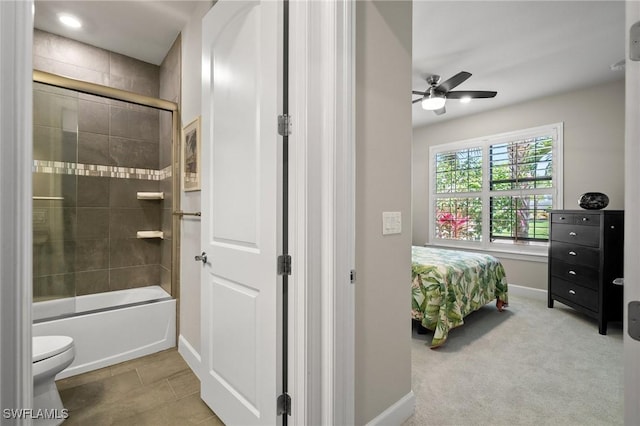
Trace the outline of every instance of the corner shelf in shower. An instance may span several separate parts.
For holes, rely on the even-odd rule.
[[[155,239],[153,238],[163,239],[164,235],[163,231],[137,231],[137,238],[142,239]]]
[[[164,198],[164,192],[137,192],[137,199],[142,200],[163,200]]]

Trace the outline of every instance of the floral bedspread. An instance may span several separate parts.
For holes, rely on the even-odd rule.
[[[412,318],[420,321],[423,326],[434,331],[432,347],[440,346],[446,341],[449,330],[463,324],[463,317],[480,308],[496,298],[500,307],[508,303],[508,287],[504,268],[498,259],[489,255],[462,251],[412,246]]]

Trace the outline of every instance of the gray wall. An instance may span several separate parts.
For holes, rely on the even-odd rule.
[[[428,157],[429,146],[560,122],[564,122],[564,209],[578,209],[577,201],[580,194],[589,191],[605,192],[611,200],[608,209],[624,209],[624,80],[617,81],[585,89],[547,97],[467,117],[445,121],[441,123],[414,129],[413,136],[413,244],[422,245],[426,243],[429,220],[428,201],[429,170]],[[540,289],[547,289],[547,271],[546,258],[541,263],[503,258],[509,283]]]
[[[411,105],[408,101],[411,90],[412,20],[412,3],[405,1],[359,1],[356,5],[356,268],[357,272],[356,295],[355,398],[355,424],[366,424],[411,392],[410,315],[409,307],[411,272]],[[382,215],[383,211],[396,211],[402,213],[402,234],[382,236]]]
[[[48,242],[43,239],[34,243],[34,279],[36,283],[34,297],[66,296],[76,294],[86,294],[162,283],[170,274],[163,273],[170,265],[163,254],[170,245],[159,240],[141,240],[136,238],[136,230],[158,230],[162,227],[164,206],[171,202],[170,189],[162,188],[168,196],[164,201],[142,201],[136,199],[136,191],[158,191],[162,182],[148,179],[156,170],[162,170],[167,162],[160,145],[161,135],[167,145],[166,129],[159,126],[170,113],[82,94],[71,96],[56,89],[34,91],[34,159],[39,160],[53,159],[93,166],[114,166],[150,169],[149,175],[139,176],[127,173],[125,177],[87,176],[73,174],[70,167],[61,174],[34,173],[34,195],[51,195],[52,183],[61,184],[65,200],[60,202],[35,202],[34,208],[41,209],[43,218],[62,218],[49,228]],[[160,67],[35,29],[33,62],[36,69],[158,98],[160,91]],[[48,103],[61,105],[77,114],[78,137],[67,131],[61,132],[60,119],[52,118]],[[77,158],[65,157],[70,152],[77,152]],[[51,154],[63,156],[51,159]]]

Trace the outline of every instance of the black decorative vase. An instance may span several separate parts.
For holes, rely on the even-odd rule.
[[[581,195],[578,202],[579,206],[584,209],[591,210],[599,210],[605,208],[609,203],[609,199],[607,195],[602,193],[596,192],[588,192]]]

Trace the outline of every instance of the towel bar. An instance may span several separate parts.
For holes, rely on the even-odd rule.
[[[177,211],[172,213],[174,214],[172,215],[176,215],[181,217],[186,216],[195,216],[199,217],[201,216],[201,212],[189,212]]]

